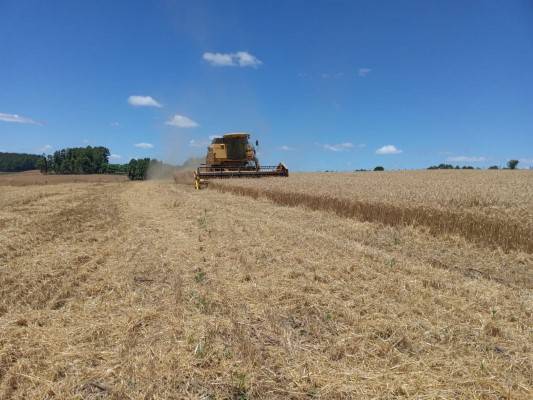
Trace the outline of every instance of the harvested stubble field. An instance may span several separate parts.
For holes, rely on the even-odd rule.
[[[57,175],[51,174],[45,175],[40,173],[40,171],[26,171],[28,172],[16,173],[0,173],[0,187],[5,186],[16,186],[41,185],[65,183],[93,183],[116,182],[123,182],[128,180],[127,176],[123,175],[98,174],[90,175]]]
[[[281,206],[261,196],[257,199],[211,190],[199,191],[168,181],[9,186],[0,187],[0,399],[46,398],[63,399],[223,399],[313,398],[526,399],[532,396],[533,255],[529,252],[483,245],[461,235],[428,233],[427,227],[364,222],[327,211]],[[300,182],[303,191],[306,175],[287,179],[221,183],[253,186],[265,190],[283,182]],[[351,189],[368,200],[383,188],[367,186]],[[498,197],[498,191],[486,190],[489,198],[507,202],[512,210],[514,196]],[[326,189],[323,175],[306,178],[321,185],[309,188],[314,193]],[[516,202],[517,209],[531,210],[531,197],[523,204]],[[526,175],[522,187],[531,192],[531,179]],[[411,201],[399,192],[396,199],[403,205]]]

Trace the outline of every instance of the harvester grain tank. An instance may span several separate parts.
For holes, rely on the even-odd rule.
[[[288,177],[289,172],[286,166],[281,163],[276,166],[261,166],[257,157],[255,147],[249,142],[250,136],[248,133],[230,133],[213,139],[211,144],[209,145],[205,164],[202,164],[195,172],[194,181],[196,189],[204,188],[210,179],[237,178],[282,177]]]

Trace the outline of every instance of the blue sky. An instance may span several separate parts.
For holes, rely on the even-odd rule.
[[[354,169],[382,165],[386,168],[421,168],[441,162],[479,166],[502,165],[510,158],[522,159],[521,167],[533,166],[533,1],[296,1],[56,1],[0,0],[0,151],[49,152],[66,146],[106,145],[115,156],[112,162],[126,162],[132,157],[158,157],[174,163],[204,153],[209,136],[234,131],[248,131],[259,141],[260,160],[265,164],[283,161],[293,170]]]

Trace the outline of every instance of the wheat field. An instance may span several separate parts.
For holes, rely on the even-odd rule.
[[[458,234],[470,240],[508,249],[520,249],[533,253],[533,171],[453,171],[417,171],[348,173],[294,174],[289,179],[237,180],[220,180],[211,185],[221,191],[227,191],[256,198],[261,196],[283,205],[307,206],[312,209],[333,211],[339,215],[395,226],[400,225],[424,226],[436,234]]]
[[[533,255],[526,239],[514,247],[503,242],[468,237],[468,231],[432,228],[423,212],[410,221],[400,219],[385,206],[473,215],[480,221],[504,220],[530,230],[533,184],[528,173],[494,177],[474,171],[459,175],[435,174],[432,182],[421,172],[361,175],[295,174],[287,179],[221,181],[202,192],[170,181],[57,183],[19,186],[13,182],[0,187],[0,399],[323,399],[530,399],[533,392]],[[359,211],[345,214],[334,208],[359,204]],[[340,199],[332,209],[316,198]],[[387,210],[366,209],[371,203]]]

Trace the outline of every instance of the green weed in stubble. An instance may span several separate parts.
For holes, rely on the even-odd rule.
[[[396,265],[396,259],[394,258],[392,258],[386,261],[386,263],[387,267],[392,268]]]
[[[200,283],[204,282],[206,278],[206,274],[202,269],[198,269],[195,274],[194,278],[196,283]]]
[[[246,373],[238,372],[234,374],[234,388],[233,399],[238,400],[248,400],[249,398],[247,385],[246,381],[247,381]]]

